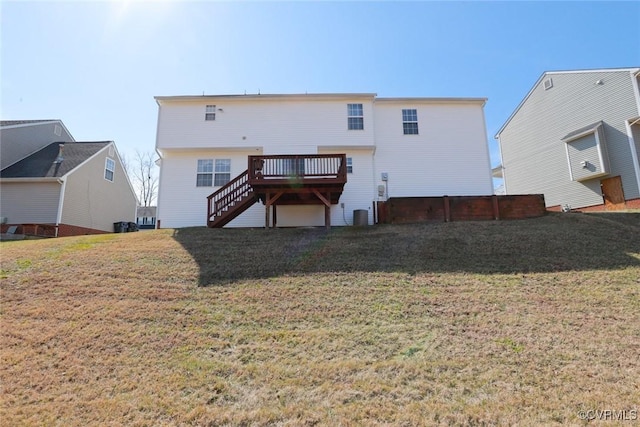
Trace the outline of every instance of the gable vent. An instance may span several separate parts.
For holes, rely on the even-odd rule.
[[[544,89],[547,90],[551,89],[553,87],[553,83],[551,78],[549,78],[544,81]]]
[[[114,155],[114,148],[115,147],[111,146],[109,148],[109,156],[113,157]]]
[[[62,128],[58,125],[56,124],[54,128],[54,134],[57,136],[61,136]]]

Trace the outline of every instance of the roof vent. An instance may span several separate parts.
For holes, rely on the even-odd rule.
[[[64,161],[63,152],[64,144],[59,144],[59,151],[58,155],[54,161],[53,163],[55,164],[59,164],[63,162]]]
[[[549,78],[544,81],[544,89],[547,90],[551,89],[553,87],[553,83],[551,78]]]

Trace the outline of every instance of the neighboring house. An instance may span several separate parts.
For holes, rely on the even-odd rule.
[[[300,94],[284,95],[160,96],[155,98],[159,108],[156,149],[160,157],[160,174],[157,218],[158,226],[170,228],[207,225],[217,228],[226,224],[235,227],[284,226],[351,225],[357,211],[359,222],[373,223],[375,201],[396,197],[458,195],[491,195],[493,190],[483,108],[486,98],[379,98],[374,94]]]
[[[114,231],[114,222],[124,221],[133,222],[136,214],[137,198],[125,172],[114,143],[110,141],[100,142],[76,142],[71,138],[66,142],[52,142],[0,171],[0,215],[4,223],[3,230],[14,224],[31,233],[61,236],[110,232]],[[9,149],[6,139],[2,128],[3,149]],[[27,144],[31,141],[11,140],[11,144]]]
[[[155,229],[156,223],[156,206],[138,206],[137,208],[136,221],[139,229]]]
[[[502,173],[507,194],[543,193],[548,209],[614,210],[628,208],[640,208],[640,162],[640,68],[613,69],[544,72],[533,87],[496,135],[500,146],[502,161]]]
[[[73,138],[61,120],[26,120],[0,121],[0,170],[1,170],[22,159],[36,152],[53,142],[74,142]]]

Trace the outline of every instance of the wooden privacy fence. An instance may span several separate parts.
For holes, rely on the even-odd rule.
[[[503,220],[531,218],[545,215],[546,211],[544,197],[541,193],[531,195],[479,196],[408,197],[391,198],[384,202],[377,202],[377,223],[399,224],[432,221],[445,221]]]

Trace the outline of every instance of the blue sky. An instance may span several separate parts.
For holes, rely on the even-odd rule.
[[[76,140],[115,140],[120,152],[131,158],[136,151],[154,150],[157,112],[154,96],[252,93],[371,92],[383,97],[409,96],[428,97],[488,97],[485,109],[488,141],[493,165],[499,164],[499,151],[493,136],[544,71],[640,66],[640,2],[239,2],[183,1],[143,2],[131,0],[102,2],[60,2],[0,1],[0,63],[1,119],[61,118]]]

